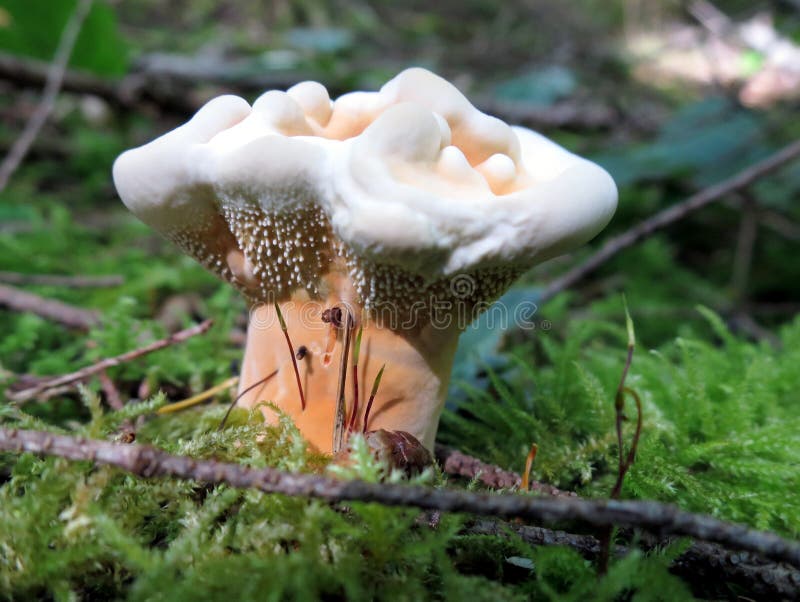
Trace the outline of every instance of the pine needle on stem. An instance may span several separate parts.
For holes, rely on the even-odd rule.
[[[531,447],[526,459],[525,469],[522,478],[520,488],[524,491],[529,491],[531,482],[530,477],[532,467],[538,451],[538,445],[532,442]]]
[[[167,414],[180,411],[198,404],[214,396],[219,393],[237,385],[240,377],[232,377],[198,394],[183,400],[163,406],[156,411],[157,414]]]

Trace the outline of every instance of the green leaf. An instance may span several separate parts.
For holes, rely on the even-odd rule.
[[[577,85],[576,77],[571,70],[558,66],[551,66],[543,69],[533,70],[514,78],[505,81],[496,86],[494,91],[499,100],[517,102],[523,102],[540,106],[549,106],[557,101],[570,95],[575,89]]]
[[[0,50],[14,54],[47,61],[52,60],[65,25],[75,10],[77,0],[0,0]],[[93,72],[105,76],[120,76],[126,72],[128,64],[128,46],[119,33],[113,9],[106,2],[95,2],[83,25],[72,53],[70,63],[71,67]]]
[[[688,175],[697,186],[707,185],[729,176],[769,153],[772,149],[765,141],[765,125],[762,118],[751,112],[732,106],[726,99],[713,98],[692,104],[678,111],[664,126],[654,142],[633,145],[598,155],[592,158],[610,172],[618,186],[628,186],[643,181]]]
[[[626,322],[626,328],[628,339],[628,347],[634,347],[636,338],[635,337],[635,333],[634,324],[632,318],[630,314],[629,309],[626,297],[623,293],[623,302],[625,314]]]

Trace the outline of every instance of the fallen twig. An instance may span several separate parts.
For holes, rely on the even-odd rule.
[[[625,232],[608,240],[597,252],[550,283],[542,292],[537,301],[541,303],[570,287],[602,265],[621,251],[650,236],[657,231],[685,217],[691,213],[734,192],[745,189],[759,179],[776,170],[800,156],[800,140],[797,140],[768,157],[725,180],[707,188],[641,222]]]
[[[0,450],[40,453],[117,467],[142,477],[169,476],[215,484],[225,483],[235,488],[254,488],[264,492],[337,501],[375,502],[389,506],[405,506],[453,512],[462,512],[508,518],[515,517],[545,523],[573,521],[595,527],[617,525],[665,535],[687,536],[720,544],[730,548],[758,553],[767,558],[800,568],[800,544],[785,540],[776,534],[754,530],[742,525],[727,523],[709,516],[687,513],[674,506],[651,501],[590,500],[581,498],[479,493],[461,490],[434,489],[430,487],[340,480],[324,476],[290,473],[271,468],[253,468],[241,465],[174,455],[141,444],[125,445],[46,432],[0,428]]]
[[[80,275],[76,276],[41,274],[27,274],[15,272],[4,271],[0,271],[0,281],[12,285],[34,285],[51,286],[71,288],[97,288],[117,286],[124,283],[124,278],[118,275],[102,276],[88,276]]]
[[[746,594],[762,596],[766,599],[795,599],[800,588],[800,571],[784,565],[768,562],[744,552],[732,552],[717,545],[704,542],[693,542],[688,549],[672,562],[670,570],[689,584],[698,596],[714,598],[724,598],[730,594],[733,588],[741,588]],[[516,536],[532,546],[566,546],[576,551],[587,560],[595,561],[601,555],[601,541],[590,535],[575,534],[562,531],[495,520],[480,519],[464,527],[462,534],[503,537]],[[638,541],[639,546],[646,550],[667,546],[671,541],[650,537]],[[613,551],[614,557],[621,557],[630,553],[630,548],[618,544]]]
[[[286,89],[299,82],[307,80],[319,80],[326,84],[332,95],[346,91],[345,81],[331,81],[329,74],[292,71],[262,71],[256,75],[243,75],[234,62],[218,62],[202,64],[192,57],[181,57],[177,60],[151,55],[139,61],[131,73],[120,80],[114,81],[75,71],[66,71],[63,83],[63,90],[74,93],[94,95],[117,107],[126,108],[141,104],[153,103],[163,111],[180,114],[192,113],[202,105],[202,95],[193,94],[191,89],[210,84],[246,92],[251,90]],[[478,98],[476,104],[481,110],[517,124],[541,128],[569,128],[588,129],[609,128],[619,123],[621,116],[613,107],[597,102],[567,100],[548,107],[533,107],[529,103],[500,101],[492,98]],[[46,77],[47,63],[0,52],[0,78],[21,86],[41,86]],[[651,123],[644,123],[644,129],[652,129]]]
[[[0,166],[0,191],[4,190],[11,176],[24,159],[42,127],[53,110],[57,96],[61,88],[67,66],[80,30],[92,6],[92,0],[80,0],[66,24],[63,30],[51,65],[48,70],[44,89],[41,100],[36,109],[28,121],[21,135],[14,143]]]
[[[448,446],[437,444],[435,448],[435,456],[445,473],[470,479],[477,479],[486,486],[497,489],[512,489],[520,486],[523,478],[519,474],[485,462]],[[533,481],[529,483],[530,491],[538,492],[549,495],[558,496],[575,497],[576,493],[561,490],[549,484]]]
[[[16,311],[29,312],[71,328],[86,330],[99,323],[99,313],[70,305],[54,299],[50,299],[6,285],[0,284],[0,307],[4,306]]]
[[[143,104],[155,104],[161,111],[176,114],[191,114],[202,105],[202,95],[193,94],[191,89],[199,85],[215,84],[229,88],[233,86],[243,90],[256,89],[285,89],[301,81],[318,78],[312,73],[273,71],[261,72],[257,78],[239,79],[230,76],[234,70],[229,69],[225,72],[228,77],[221,77],[224,67],[216,72],[208,69],[196,69],[190,74],[179,69],[165,69],[152,60],[144,60],[122,79],[113,80],[96,76],[85,72],[70,70],[65,71],[61,90],[73,93],[97,96],[115,107],[126,109]],[[49,65],[45,62],[0,52],[0,78],[19,86],[40,87],[46,80]]]
[[[97,96],[113,104],[128,107],[132,99],[121,93],[125,88],[121,83],[79,71],[65,70],[61,87],[63,91]],[[50,66],[47,62],[2,52],[0,56],[0,78],[23,87],[40,87],[45,84]]]
[[[116,411],[122,410],[124,406],[118,389],[105,370],[98,374],[99,381],[107,403],[110,408]]]
[[[9,400],[16,402],[24,402],[36,398],[51,389],[82,382],[110,368],[133,360],[153,352],[183,341],[207,331],[214,322],[210,319],[203,322],[142,347],[111,358],[107,358],[69,374],[64,375],[49,379],[30,388],[14,392],[7,393]]]

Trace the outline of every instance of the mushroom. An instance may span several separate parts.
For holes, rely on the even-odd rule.
[[[344,342],[361,333],[358,381],[362,384],[357,405],[348,386],[347,410],[356,430],[404,431],[432,450],[459,334],[526,269],[588,241],[606,225],[616,208],[617,192],[612,178],[601,168],[528,129],[510,126],[477,110],[453,85],[424,69],[414,68],[402,72],[376,92],[352,92],[332,102],[322,84],[304,81],[285,92],[268,90],[251,105],[234,95],[210,100],[188,123],[143,146],[123,153],[114,164],[114,181],[121,199],[133,213],[246,296],[252,308],[240,381],[240,405],[248,407],[270,400],[291,416],[312,447],[331,453]],[[363,414],[371,383],[383,365],[386,369],[366,426]],[[290,357],[279,321],[284,322],[301,360]],[[303,406],[293,365],[296,360],[305,401]],[[277,420],[272,410],[263,409],[269,421]]]

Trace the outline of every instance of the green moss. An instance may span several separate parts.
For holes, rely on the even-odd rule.
[[[715,314],[700,308],[715,336],[710,342],[688,334],[652,350],[639,344],[627,383],[641,395],[644,407],[644,427],[637,459],[626,480],[622,496],[675,502],[683,508],[779,532],[792,538],[800,535],[800,505],[794,492],[800,489],[800,418],[797,414],[796,390],[800,390],[800,318],[780,330],[780,348],[741,340],[731,335]],[[545,334],[514,349],[515,366],[504,374],[491,374],[491,387],[485,391],[472,391],[471,400],[443,417],[442,439],[499,464],[522,470],[531,441],[540,446],[533,472],[537,478],[593,496],[608,495],[616,473],[613,397],[625,358],[626,333],[622,321],[614,327],[603,321],[571,321],[561,342]],[[632,434],[626,425],[627,439]]]
[[[517,599],[531,597],[578,599],[586,592],[657,599],[660,592],[686,593],[667,573],[665,555],[632,556],[617,562],[599,587],[595,567],[565,550],[533,548],[515,539],[461,535],[459,517],[446,517],[436,531],[417,524],[418,512],[360,504],[332,507],[319,503],[165,479],[148,481],[86,464],[2,453],[0,465],[0,591],[5,598],[164,599],[239,597],[384,599],[457,598]],[[623,497],[656,499],[796,537],[800,533],[798,427],[795,393],[800,387],[800,319],[782,328],[779,349],[734,338],[713,314],[688,310],[690,319],[677,325],[653,317],[675,290],[665,282],[651,288],[636,281],[629,296],[641,339],[628,382],[643,398],[645,425],[638,458],[625,483]],[[0,268],[21,271],[64,272],[67,254],[74,272],[124,274],[126,282],[115,290],[56,290],[40,287],[42,292],[82,306],[103,308],[103,324],[82,337],[26,314],[6,314],[0,324],[0,356],[7,371],[61,374],[164,336],[164,325],[148,318],[165,299],[188,289],[204,292],[197,312],[216,319],[209,333],[109,371],[126,396],[135,396],[143,379],[151,388],[198,392],[229,377],[240,352],[227,337],[243,305],[233,292],[150,238],[154,250],[145,262],[138,247],[147,231],[126,217],[105,239],[85,229],[45,198],[42,209],[19,215],[37,225],[30,233],[0,238]],[[563,296],[545,308],[554,330],[513,334],[503,355],[510,367],[501,372],[489,370],[487,387],[470,389],[467,402],[444,414],[440,439],[497,464],[521,470],[531,442],[539,443],[534,477],[592,496],[607,496],[615,475],[614,394],[625,357],[626,333],[619,298],[600,299],[588,309],[592,319],[576,317]],[[141,418],[137,438],[175,453],[309,472],[329,470],[327,458],[307,454],[297,431],[285,417],[278,428],[265,427],[258,413],[234,412],[225,431],[216,432],[229,400],[173,415],[153,417],[167,397],[128,403],[122,412],[105,413],[97,397],[99,383],[91,381],[79,399],[69,395],[19,409],[0,402],[0,420],[25,428],[49,429],[95,437],[113,437],[123,421]],[[644,246],[638,278],[650,281],[672,261],[659,243]],[[356,463],[337,472],[343,477],[394,478],[357,446]],[[442,475],[426,473],[425,482],[443,486]],[[696,281],[681,279],[697,292]]]
[[[9,476],[0,488],[0,592],[8,599],[32,597],[153,600],[216,599],[469,599],[616,599],[634,594],[641,600],[686,599],[688,590],[666,570],[676,551],[631,555],[613,562],[608,574],[598,581],[594,566],[567,549],[532,548],[518,539],[461,534],[462,518],[446,515],[435,530],[418,520],[420,512],[358,503],[336,505],[169,479],[144,480],[109,468],[94,468],[88,463],[3,453],[0,465]],[[644,399],[645,427],[638,458],[623,489],[623,496],[658,499],[795,537],[800,531],[797,506],[798,420],[793,416],[792,395],[800,384],[794,367],[800,359],[800,320],[781,331],[782,351],[732,338],[712,313],[704,312],[717,341],[683,337],[656,350],[638,349],[628,382]],[[624,359],[625,326],[587,320],[572,322],[563,341],[543,336],[515,348],[513,370],[493,375],[488,391],[473,390],[471,401],[445,416],[441,438],[500,464],[520,469],[531,440],[540,444],[534,476],[592,495],[606,496],[614,476],[613,394]],[[234,411],[225,431],[216,430],[226,408],[221,404],[160,417],[152,413],[165,402],[163,395],[116,412],[104,412],[95,395],[86,389],[82,419],[63,422],[65,432],[109,438],[124,420],[143,419],[137,439],[175,453],[296,471],[326,471],[327,458],[308,454],[301,436],[285,415],[276,426],[266,426],[259,412]],[[388,476],[357,441],[354,462],[339,474],[375,480]],[[54,428],[22,411],[5,406],[2,422],[28,428]],[[441,476],[428,472],[419,479],[438,486],[445,484]]]

